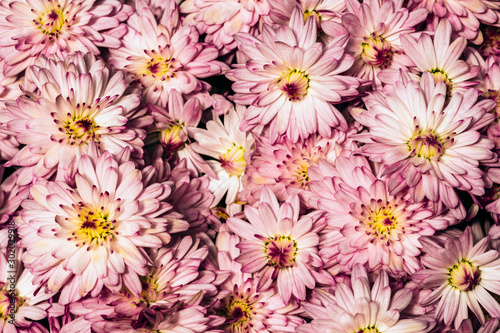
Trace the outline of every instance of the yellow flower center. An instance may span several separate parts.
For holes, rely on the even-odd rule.
[[[77,144],[88,143],[96,138],[96,130],[99,128],[90,117],[73,117],[68,119],[63,126],[63,130],[68,137],[68,142],[72,145]]]
[[[302,100],[307,93],[309,86],[310,79],[306,73],[295,69],[281,76],[278,81],[278,87],[285,95],[290,101],[298,101]]]
[[[159,289],[157,281],[156,276],[150,273],[149,275],[145,276],[141,276],[140,279],[142,283],[142,290],[141,297],[142,295],[141,301],[147,303],[149,306],[149,304],[157,301],[158,299],[158,289]]]
[[[160,141],[167,153],[172,153],[179,149],[183,146],[186,141],[186,137],[182,131],[183,127],[182,125],[172,125],[168,128],[164,129],[160,131]]]
[[[5,283],[0,281],[0,320],[7,320],[15,319],[15,315],[18,309],[24,304],[25,300],[17,295],[17,292],[14,286],[10,283],[8,279]]]
[[[451,96],[451,92],[453,88],[453,85],[451,80],[448,76],[443,70],[437,68],[429,71],[434,77],[435,83],[442,82],[446,83],[447,89],[447,97]]]
[[[60,33],[67,21],[65,17],[64,12],[60,5],[55,6],[49,10],[35,20],[34,21],[35,25],[40,29],[43,34],[55,37],[57,37]]]
[[[481,273],[479,269],[466,259],[463,259],[450,268],[448,275],[449,275],[448,282],[452,287],[464,292],[472,290],[480,283],[481,279]]]
[[[374,67],[387,68],[390,64],[392,60],[393,54],[391,43],[380,37],[373,35],[369,38],[365,36],[364,41],[362,44],[362,50],[361,57],[364,62],[369,65]]]
[[[322,19],[322,18],[320,13],[318,11],[314,10],[310,10],[306,9],[303,13],[304,21],[305,23],[311,16],[312,18],[313,16],[316,21],[316,22],[318,26]]]
[[[246,167],[246,163],[244,155],[245,150],[242,146],[238,146],[233,142],[233,147],[227,150],[227,152],[219,155],[219,161],[224,169],[229,175],[234,176],[238,176],[238,177],[242,175]]]
[[[290,236],[276,235],[273,237],[269,237],[267,241],[264,243],[265,247],[265,252],[267,256],[269,266],[273,266],[280,269],[285,269],[290,267],[294,267],[296,260],[297,250],[298,250],[296,241],[294,241]]]
[[[309,178],[307,172],[310,165],[309,164],[306,160],[301,160],[299,164],[297,166],[295,171],[295,175],[297,182],[298,185],[302,188],[307,188],[309,184]]]
[[[409,152],[411,157],[420,157],[429,160],[439,161],[439,157],[443,155],[445,150],[443,144],[443,140],[433,131],[426,130],[424,131],[418,131],[407,143]]]
[[[353,333],[380,333],[380,332],[375,326],[371,326],[371,327],[362,328],[355,332]]]
[[[77,216],[71,219],[79,228],[73,232],[71,237],[67,240],[75,240],[78,242],[78,246],[85,245],[97,245],[102,246],[112,240],[115,235],[115,226],[116,220],[111,220],[109,217],[109,213],[101,206],[99,210],[89,205],[84,203],[77,207]]]
[[[221,301],[222,305],[219,311],[221,315],[225,317],[226,321],[225,325],[229,330],[229,332],[247,332],[251,327],[252,314],[254,310],[253,305],[248,298],[243,294],[237,291],[236,291]]]

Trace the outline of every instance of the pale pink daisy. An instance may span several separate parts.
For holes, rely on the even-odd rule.
[[[215,60],[218,56],[218,52],[215,47],[198,42],[199,35],[194,27],[186,26],[181,26],[177,29],[170,30],[168,26],[158,24],[152,12],[142,0],[137,0],[136,5],[137,12],[133,14],[127,22],[128,26],[128,33],[122,38],[122,46],[118,49],[110,49],[109,64],[126,71],[128,80],[138,82],[143,89],[143,100],[147,103],[159,105],[165,107],[167,103],[169,93],[173,88],[183,94],[187,94],[200,91],[205,87],[199,79],[222,74],[228,69],[227,65]]]
[[[481,324],[485,323],[485,311],[491,317],[500,318],[500,306],[492,294],[500,295],[500,287],[498,283],[498,275],[500,271],[500,261],[497,251],[490,249],[490,237],[486,237],[474,244],[471,228],[467,227],[459,238],[449,237],[444,242],[436,242],[429,238],[425,240],[426,253],[422,258],[422,264],[427,268],[414,274],[413,280],[424,288],[432,288],[433,292],[423,300],[422,305],[438,303],[435,313],[435,318],[443,321],[447,325],[453,324],[457,329],[462,321],[468,318],[468,309],[470,309]]]
[[[128,86],[123,72],[110,72],[103,61],[90,54],[74,53],[63,60],[39,58],[34,66],[30,66],[30,80],[37,90],[33,93],[28,93],[17,100],[6,103],[6,110],[0,109],[0,119],[15,136],[20,143],[25,145],[6,165],[24,166],[22,183],[29,183],[33,178],[48,177],[57,171],[57,179],[71,181],[78,159],[87,152],[89,144],[95,144],[100,151],[108,150],[112,154],[116,154],[126,147],[130,147],[134,158],[141,159],[143,142],[146,133],[143,128],[152,122],[151,116],[145,115],[146,110],[135,110],[140,101],[139,91],[135,89],[127,90]]]
[[[195,97],[190,98],[188,101],[184,102],[180,93],[173,88],[169,94],[167,104],[165,108],[153,105],[148,105],[149,112],[154,117],[154,127],[149,129],[150,137],[146,144],[156,143],[158,139],[163,147],[167,159],[173,158],[174,162],[185,159],[188,167],[195,173],[206,173],[215,178],[215,174],[201,156],[192,149],[191,144],[192,139],[189,136],[190,130],[197,128],[202,116],[202,112],[199,99]],[[151,136],[155,134],[156,138]]]
[[[268,138],[262,137],[257,138],[256,143],[256,147],[250,159],[243,181],[244,190],[238,196],[239,200],[253,204],[258,201],[263,187],[268,186],[274,193],[280,201],[284,201],[292,192],[294,193],[309,189],[309,179],[308,172],[311,162],[317,163],[321,159],[325,159],[331,162],[334,162],[339,153],[347,135],[343,132],[334,130],[332,139],[326,139],[314,134],[302,141],[293,144],[286,136],[279,142],[272,144]]]
[[[479,66],[470,65],[465,61],[460,58],[467,44],[467,39],[460,37],[452,41],[452,26],[448,20],[442,20],[437,27],[433,37],[426,33],[422,33],[418,39],[406,34],[401,36],[401,44],[405,52],[415,65],[420,72],[428,72],[433,75],[435,82],[444,82],[448,88],[448,95],[457,92],[464,93],[479,82],[473,81],[480,69]],[[398,74],[396,72],[392,79],[397,79]],[[385,78],[386,82],[389,79]]]
[[[473,196],[482,196],[485,192],[484,188],[488,185],[484,171],[479,168],[481,163],[490,162],[495,156],[491,150],[494,146],[494,142],[482,136],[479,131],[490,123],[495,117],[489,112],[496,104],[491,100],[483,100],[477,103],[478,93],[473,89],[467,90],[464,94],[454,93],[446,104],[447,85],[440,81],[435,84],[432,73],[424,73],[420,84],[402,77],[402,81],[395,82],[392,93],[384,94],[374,91],[364,100],[368,110],[353,108],[351,113],[359,122],[368,128],[369,132],[356,135],[357,139],[365,144],[360,150],[374,161],[385,164],[382,173],[390,178],[388,182],[391,193],[403,188],[405,184],[409,186],[414,200],[418,202],[426,198],[435,202],[441,202],[450,209],[457,218],[465,218],[465,209],[455,190],[467,191]]]
[[[8,0],[0,2],[0,58],[4,58],[5,63],[2,69],[5,76],[14,76],[26,69],[39,55],[57,55],[61,58],[76,51],[89,52],[95,55],[100,53],[98,47],[117,48],[121,46],[120,39],[126,33],[127,29],[123,23],[132,13],[132,8],[117,0],[106,0],[102,1],[90,0]]]
[[[370,271],[386,270],[392,276],[399,277],[410,275],[421,268],[419,257],[422,247],[419,240],[422,236],[433,235],[436,229],[444,229],[455,220],[449,216],[435,216],[434,207],[427,202],[415,202],[406,190],[395,195],[390,195],[386,181],[375,176],[368,162],[364,157],[351,155],[350,157],[340,156],[332,163],[320,159],[319,166],[310,166],[310,186],[311,196],[307,199],[313,207],[324,211],[328,227],[321,232],[320,255],[331,273],[350,272],[356,264],[363,264]]]
[[[381,88],[382,84],[377,75],[381,70],[386,68],[407,70],[415,65],[405,53],[400,40],[400,34],[408,34],[415,31],[415,26],[424,21],[427,15],[427,10],[421,9],[410,11],[404,7],[402,1],[390,1],[366,0],[361,4],[356,0],[346,0],[347,6],[347,12],[342,17],[342,21],[350,33],[350,38],[345,51],[354,57],[355,63],[347,73],[371,81],[372,87]]]
[[[205,42],[213,45],[219,50],[221,55],[225,55],[237,48],[237,44],[234,38],[235,34],[242,32],[254,34],[258,31],[260,19],[268,15],[271,8],[267,0],[186,0],[181,3],[180,8],[181,12],[185,15],[184,24],[192,25],[196,27],[201,34],[205,34]]]
[[[431,27],[446,18],[452,25],[453,31],[473,43],[480,45],[483,41],[483,36],[480,27],[481,22],[486,25],[500,26],[500,1],[496,0],[415,0],[412,5],[412,9],[417,8],[426,8],[429,12],[429,17],[428,22]]]
[[[213,192],[215,198],[212,206],[217,205],[226,193],[225,205],[234,205],[238,194],[242,189],[241,178],[245,172],[246,166],[246,157],[253,148],[254,140],[250,133],[238,130],[242,120],[242,116],[246,109],[245,107],[237,105],[237,107],[224,116],[223,123],[218,116],[206,123],[206,129],[197,128],[190,131],[196,142],[193,145],[193,149],[199,154],[208,156],[214,158],[207,161],[216,174],[217,178],[212,178],[209,189]]]
[[[139,277],[148,274],[147,263],[151,261],[144,248],[159,248],[170,241],[170,233],[182,231],[188,228],[187,223],[176,219],[170,220],[166,214],[172,206],[161,201],[170,194],[172,184],[167,182],[154,184],[147,187],[143,185],[142,174],[131,161],[119,164],[106,152],[99,157],[84,155],[78,163],[78,171],[75,176],[76,187],[72,188],[62,181],[49,182],[40,178],[31,188],[32,200],[23,201],[22,223],[19,227],[20,246],[27,249],[22,258],[25,265],[35,277],[33,283],[38,284],[49,292],[60,291],[59,302],[64,305],[73,302],[89,294],[95,297],[106,287],[109,291],[116,292],[125,286],[136,296],[140,295],[142,289]]]
[[[216,241],[217,260],[215,264],[217,268],[217,275],[229,274],[228,278],[218,286],[219,292],[213,307],[216,312],[227,319],[220,328],[229,333],[244,333],[294,332],[295,328],[304,321],[297,316],[287,314],[297,309],[298,304],[293,302],[286,306],[272,287],[258,290],[260,276],[242,272],[242,265],[234,260],[241,254],[236,245],[241,242],[240,237],[229,233],[227,224],[223,224],[218,233]]]
[[[260,203],[257,208],[247,205],[244,210],[249,223],[237,218],[228,218],[227,223],[232,232],[243,239],[237,246],[242,252],[235,260],[242,264],[242,272],[258,274],[261,278],[258,288],[260,289],[270,285],[273,280],[277,280],[277,291],[285,304],[289,303],[292,295],[299,300],[304,300],[306,296],[306,288],[313,289],[317,282],[332,283],[333,279],[328,274],[322,275],[320,271],[323,264],[317,253],[319,238],[317,234],[325,225],[322,212],[315,211],[306,215],[300,215],[300,202],[297,195],[292,195],[280,206],[275,195],[266,186],[262,191]]]
[[[234,102],[248,106],[241,129],[247,130],[259,125],[269,125],[271,141],[276,141],[280,135],[286,135],[293,143],[307,138],[310,134],[317,133],[326,138],[332,136],[332,128],[347,130],[347,123],[344,117],[333,104],[341,102],[358,95],[359,79],[340,75],[352,66],[353,60],[351,56],[344,54],[344,48],[349,36],[344,28],[327,46],[318,41],[316,20],[310,16],[305,23],[301,12],[297,8],[293,13],[288,26],[281,26],[275,29],[265,23],[260,37],[256,38],[248,34],[241,33],[236,36],[239,49],[246,58],[245,62],[234,65],[234,69],[228,72],[226,76],[235,83],[231,86],[235,92]]]
[[[383,270],[378,274],[372,286],[366,271],[362,265],[358,264],[354,268],[351,279],[351,283],[339,283],[335,288],[335,295],[328,294],[321,296],[321,304],[304,303],[302,304],[308,315],[312,317],[312,321],[297,328],[296,333],[314,333],[318,332],[327,333],[373,333],[377,332],[392,333],[425,333],[430,331],[434,325],[433,319],[426,317],[403,319],[401,314],[411,301],[412,294],[409,289],[404,288],[392,293],[387,274]]]

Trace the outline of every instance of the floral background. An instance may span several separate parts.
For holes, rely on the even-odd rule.
[[[0,0],[0,156],[2,180],[0,190],[0,332],[60,333],[83,332],[265,332],[329,333],[499,332],[500,304],[500,192],[500,1],[492,0],[117,0]]]

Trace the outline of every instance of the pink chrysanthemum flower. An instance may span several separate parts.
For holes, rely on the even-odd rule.
[[[3,73],[7,76],[14,76],[28,67],[40,55],[56,55],[61,58],[76,51],[89,52],[95,55],[100,53],[98,47],[117,48],[121,46],[120,39],[126,33],[127,29],[123,23],[132,13],[132,8],[117,0],[106,0],[102,1],[86,0],[7,0],[0,3],[0,58],[4,59]]]
[[[202,112],[198,98],[193,97],[184,103],[182,96],[177,90],[173,89],[169,94],[166,108],[153,105],[148,106],[150,112],[154,119],[154,128],[149,131],[157,135],[162,146],[167,159],[174,158],[174,161],[185,159],[188,167],[196,173],[200,173],[204,172],[215,178],[215,174],[201,156],[193,150],[190,144],[189,131],[197,127],[202,117]],[[150,141],[146,142],[148,144],[156,142],[155,138],[150,138]]]
[[[294,328],[301,324],[303,320],[296,316],[287,314],[298,307],[296,303],[292,303],[286,306],[272,287],[257,291],[260,277],[256,275],[242,272],[242,265],[234,260],[241,253],[237,246],[241,240],[237,235],[231,235],[228,231],[227,224],[223,224],[218,232],[216,243],[218,256],[215,264],[218,268],[218,275],[230,274],[228,278],[218,286],[220,291],[213,306],[217,313],[227,319],[220,328],[225,332],[232,333],[241,333],[246,332],[251,333],[294,332]]]
[[[434,234],[435,229],[443,229],[453,222],[453,217],[441,216],[435,217],[433,207],[426,202],[416,203],[406,191],[395,195],[389,194],[387,182],[374,175],[367,160],[363,156],[352,156],[350,157],[339,156],[335,161],[335,165],[324,160],[320,160],[319,165],[310,167],[310,185],[311,197],[307,199],[312,206],[326,212],[327,227],[321,232],[320,254],[327,267],[333,267],[328,270],[334,274],[341,272],[350,272],[356,263],[365,265],[369,271],[386,270],[390,275],[398,277],[412,274],[421,268],[419,257],[422,246],[419,241],[422,236]]]
[[[90,143],[94,143],[100,151],[108,150],[112,154],[116,154],[126,147],[130,147],[134,158],[142,158],[142,140],[146,134],[143,128],[152,122],[152,117],[145,115],[146,110],[136,111],[141,98],[137,89],[127,90],[128,85],[122,72],[111,73],[102,61],[89,54],[74,53],[63,60],[39,58],[34,66],[30,67],[31,81],[38,91],[21,97],[15,102],[6,102],[6,110],[0,109],[0,121],[6,125],[9,131],[13,132],[20,143],[25,145],[7,165],[24,166],[22,183],[30,183],[32,178],[47,177],[57,171],[57,178],[70,182],[80,156],[86,153]]]
[[[447,325],[454,323],[455,328],[458,328],[462,321],[468,318],[468,308],[472,311],[481,324],[485,324],[485,310],[492,318],[500,318],[500,306],[492,294],[500,295],[500,288],[498,284],[498,276],[500,272],[500,261],[497,250],[490,250],[490,237],[486,237],[474,244],[471,228],[467,227],[459,238],[447,237],[444,244],[429,239],[425,240],[426,255],[421,260],[423,265],[427,268],[414,274],[413,278],[422,288],[433,288],[434,290],[429,296],[424,299],[422,305],[434,304],[439,301],[435,313],[435,318],[443,321]]]
[[[360,81],[355,78],[339,75],[351,67],[353,60],[351,56],[344,54],[344,47],[348,37],[347,31],[334,39],[327,45],[317,42],[317,25],[315,19],[311,17],[305,22],[301,12],[296,8],[288,25],[274,29],[265,24],[261,35],[258,39],[249,34],[239,33],[236,38],[240,50],[248,60],[244,63],[234,65],[235,68],[227,73],[227,77],[234,82],[232,87],[235,92],[234,101],[239,104],[250,105],[244,116],[243,130],[251,129],[257,125],[269,125],[271,141],[276,141],[280,135],[286,135],[293,143],[307,138],[310,134],[317,133],[326,138],[332,136],[332,127],[347,131],[347,123],[343,116],[333,105],[357,95]]]
[[[188,229],[187,223],[175,219],[169,220],[165,214],[172,206],[161,201],[170,194],[171,183],[159,183],[145,187],[143,183],[141,171],[136,169],[132,161],[119,164],[106,152],[97,158],[85,154],[80,160],[75,178],[77,187],[72,188],[62,181],[48,182],[42,179],[37,181],[31,188],[32,200],[24,200],[22,216],[23,222],[19,228],[21,239],[20,247],[26,248],[23,258],[24,265],[35,275],[33,282],[50,291],[60,291],[59,302],[64,305],[73,302],[88,294],[96,297],[104,287],[115,293],[125,285],[134,295],[140,295],[142,289],[138,276],[144,276],[148,274],[147,264],[150,260],[145,252],[145,248],[158,248],[170,241],[170,233]]]
[[[479,66],[470,65],[463,60],[459,60],[467,44],[467,39],[460,37],[451,42],[452,31],[452,26],[448,20],[442,20],[439,24],[433,37],[423,32],[418,39],[408,35],[401,35],[401,43],[406,54],[413,61],[419,72],[428,72],[433,75],[435,82],[444,82],[448,88],[448,95],[457,92],[465,93],[472,86],[476,85],[478,82],[470,80],[475,78],[480,69]],[[398,75],[395,71],[391,79],[396,79]],[[383,81],[390,81],[390,75],[389,78],[382,78]]]
[[[401,312],[407,307],[413,295],[409,289],[403,288],[393,294],[389,285],[389,278],[385,272],[381,271],[371,286],[366,270],[359,264],[354,267],[350,285],[340,282],[335,289],[335,295],[327,294],[321,297],[321,304],[302,303],[308,315],[312,317],[311,323],[303,325],[296,329],[296,333],[314,333],[318,332],[331,333],[376,333],[380,332],[389,333],[427,333],[434,325],[433,320],[425,317],[410,319],[401,319]]]
[[[322,138],[318,135],[313,134],[308,139],[292,144],[286,136],[278,143],[272,144],[268,138],[259,137],[256,141],[256,147],[251,157],[244,177],[242,178],[244,189],[238,196],[239,200],[253,204],[259,200],[262,189],[265,186],[269,187],[274,193],[280,201],[284,201],[292,192],[294,193],[309,189],[309,181],[308,170],[311,162],[317,163],[321,159],[325,159],[331,162],[338,156],[346,137],[345,133],[341,131],[334,131],[333,137],[329,139]]]
[[[237,193],[241,191],[242,187],[241,180],[246,168],[246,161],[245,156],[253,149],[254,139],[250,133],[238,130],[242,119],[242,114],[246,111],[245,107],[237,105],[236,109],[232,109],[228,114],[224,115],[224,119],[223,123],[217,116],[214,120],[207,121],[206,129],[192,129],[191,131],[196,143],[193,144],[193,149],[200,154],[214,158],[207,161],[217,175],[217,179],[211,179],[210,189],[213,193],[215,197],[213,205],[217,205],[226,193],[225,205],[230,205],[235,204]]]
[[[222,74],[228,67],[224,63],[214,60],[219,56],[216,47],[203,44],[198,42],[199,35],[194,27],[182,26],[178,29],[171,31],[169,27],[157,22],[152,12],[143,1],[139,0],[136,2],[137,12],[132,15],[128,21],[128,33],[122,38],[122,47],[118,49],[110,49],[109,64],[126,71],[128,80],[139,82],[143,90],[143,98],[145,102],[166,107],[169,93],[173,88],[183,94],[187,94],[202,91],[203,85],[199,79]]]
[[[463,93],[454,93],[446,104],[446,85],[443,81],[435,84],[431,73],[424,73],[420,84],[404,78],[394,84],[394,90],[386,95],[379,92],[373,93],[364,101],[368,110],[353,108],[351,113],[358,121],[369,129],[369,133],[359,134],[355,137],[366,144],[360,150],[374,161],[384,164],[383,174],[389,177],[389,189],[393,192],[408,185],[415,201],[420,202],[426,197],[433,202],[441,202],[450,209],[457,218],[465,218],[465,209],[455,190],[468,191],[471,195],[480,196],[485,193],[484,187],[488,186],[484,172],[478,167],[481,163],[491,161],[494,156],[491,150],[494,146],[494,142],[480,135],[479,131],[490,123],[494,117],[489,111],[493,108],[495,103],[489,99],[477,102],[478,94],[473,88]]]
[[[243,240],[237,246],[242,252],[235,260],[242,264],[242,272],[249,273],[257,273],[261,278],[258,288],[269,285],[273,280],[277,280],[277,290],[284,303],[288,304],[292,295],[299,300],[304,300],[306,296],[306,287],[312,289],[316,285],[317,279],[321,279],[323,283],[333,282],[331,276],[320,275],[317,271],[324,265],[317,253],[319,238],[317,232],[323,228],[325,223],[322,217],[322,212],[315,211],[306,215],[299,216],[300,210],[300,202],[297,195],[292,195],[280,206],[273,192],[266,187],[262,190],[261,201],[257,208],[247,205],[244,210],[246,216],[250,223],[237,218],[230,218],[226,221],[230,229]]]
[[[346,2],[343,0],[290,0],[286,1],[276,0],[268,0],[269,3],[272,9],[267,18],[270,19],[270,24],[288,25],[293,12],[297,6],[299,7],[305,21],[310,17],[314,17],[319,29],[324,31],[328,29],[329,23],[330,21],[339,22],[341,21],[340,16],[346,11]]]
[[[436,26],[436,23],[446,19],[452,24],[453,31],[475,44],[481,44],[483,41],[483,36],[480,28],[480,24],[500,26],[500,1],[496,0],[415,0],[412,7],[419,8],[426,8],[429,12],[429,23]]]
[[[347,73],[371,81],[373,87],[381,88],[382,84],[377,75],[382,69],[391,68],[397,70],[401,68],[406,70],[414,65],[408,56],[404,54],[399,35],[415,32],[415,26],[424,21],[427,15],[427,9],[419,9],[411,11],[403,7],[403,1],[393,1],[365,0],[362,4],[355,0],[346,0],[348,12],[342,16],[342,21],[350,33],[350,38],[345,51],[354,57],[355,63]]]
[[[258,31],[258,24],[262,18],[268,15],[271,7],[266,0],[246,0],[242,1],[236,0],[186,0],[181,3],[180,9],[183,14],[186,14],[184,24],[194,25],[202,35],[206,33],[205,42],[214,45],[219,50],[221,55],[228,54],[238,47],[234,38],[235,34],[242,32],[254,34]]]

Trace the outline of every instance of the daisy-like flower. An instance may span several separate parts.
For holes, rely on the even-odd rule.
[[[71,182],[79,157],[87,152],[90,143],[95,144],[100,151],[108,150],[112,154],[116,154],[126,147],[131,147],[133,157],[142,158],[142,141],[146,133],[142,128],[152,123],[152,118],[145,115],[146,110],[136,111],[140,101],[139,89],[127,90],[128,85],[124,78],[124,72],[110,72],[103,61],[90,54],[74,53],[63,60],[39,58],[34,66],[30,67],[30,79],[37,91],[21,97],[16,101],[6,102],[6,110],[0,109],[0,121],[6,125],[9,131],[15,134],[17,141],[25,145],[6,166],[16,165],[25,167],[22,182],[29,183],[34,178],[47,177],[57,171],[57,178]]]
[[[239,49],[248,60],[244,63],[236,64],[234,69],[227,73],[227,77],[234,82],[232,87],[235,92],[234,102],[244,105],[250,105],[245,113],[241,130],[248,130],[257,125],[269,125],[271,141],[275,142],[282,135],[286,135],[293,143],[307,138],[310,134],[317,133],[326,138],[332,136],[332,127],[347,131],[347,123],[343,116],[333,105],[358,94],[359,80],[355,78],[339,75],[351,67],[354,58],[344,54],[344,47],[348,37],[346,30],[327,45],[317,42],[317,24],[312,16],[305,22],[302,14],[297,8],[293,13],[288,26],[281,26],[275,30],[271,26],[264,24],[262,35],[258,38],[242,33],[236,36]]]
[[[304,322],[299,317],[287,314],[297,308],[297,303],[292,303],[286,306],[272,287],[257,291],[260,277],[253,274],[241,272],[242,265],[234,260],[240,253],[237,244],[241,241],[239,237],[228,232],[227,224],[223,224],[218,233],[216,242],[218,275],[230,273],[229,277],[218,287],[220,291],[213,306],[217,313],[227,319],[221,327],[227,333],[244,333],[294,332],[294,328]]]
[[[414,32],[415,26],[425,20],[427,13],[427,9],[419,9],[411,11],[404,7],[402,2],[391,1],[367,0],[360,4],[357,0],[346,0],[348,12],[342,16],[342,21],[347,28],[350,34],[349,42],[346,47],[346,52],[354,57],[355,62],[348,73],[358,77],[370,80],[373,87],[381,88],[382,84],[377,75],[382,69],[390,68],[407,70],[415,64],[404,54],[400,39],[400,35]]]
[[[228,67],[224,63],[214,60],[219,56],[215,47],[198,42],[199,35],[194,27],[184,26],[172,31],[169,27],[157,22],[152,12],[142,0],[138,0],[136,4],[137,12],[132,15],[128,21],[128,33],[122,38],[122,47],[110,50],[109,63],[119,69],[126,70],[128,81],[138,81],[143,89],[143,98],[145,102],[166,107],[169,93],[173,88],[183,94],[187,94],[201,91],[203,87],[202,82],[198,79],[223,74]]]
[[[419,8],[426,8],[429,12],[430,17],[428,21],[432,25],[436,25],[436,23],[446,19],[452,24],[453,31],[475,44],[481,44],[483,41],[483,35],[480,29],[480,24],[499,26],[500,22],[500,1],[496,0],[415,0],[412,7]]]
[[[380,332],[389,333],[422,333],[429,332],[434,325],[433,320],[425,317],[410,319],[400,319],[401,313],[411,301],[412,294],[409,289],[404,288],[392,294],[387,274],[382,270],[376,278],[372,286],[363,265],[359,264],[354,267],[350,284],[340,283],[335,287],[335,295],[325,294],[320,297],[321,304],[303,303],[303,307],[312,318],[311,323],[302,325],[296,329],[296,333],[312,333],[316,332],[333,333],[376,333]]]
[[[200,33],[206,34],[205,42],[216,46],[221,55],[225,55],[237,48],[237,43],[235,42],[234,35],[240,32],[255,34],[258,29],[258,24],[262,17],[268,16],[271,7],[266,0],[246,0],[242,1],[234,0],[186,0],[181,3],[180,9],[183,14],[186,14],[184,24],[194,25]]]
[[[14,76],[26,69],[39,55],[57,55],[61,58],[76,51],[89,52],[95,55],[100,53],[98,47],[116,48],[121,46],[120,39],[126,33],[127,29],[123,23],[132,13],[132,8],[117,0],[106,0],[102,1],[88,0],[7,0],[0,3],[0,58],[4,59],[3,73],[7,76]]]
[[[158,248],[170,241],[170,232],[178,232],[188,229],[187,223],[177,220],[169,220],[164,214],[172,208],[169,204],[162,202],[170,193],[171,183],[159,183],[145,187],[143,184],[141,171],[136,169],[132,161],[119,164],[106,152],[99,157],[84,155],[78,165],[78,171],[75,176],[76,187],[72,188],[62,181],[50,182],[40,179],[31,188],[32,199],[23,202],[22,223],[19,227],[20,246],[27,249],[22,258],[25,265],[35,277],[32,282],[51,292],[60,291],[59,302],[63,304],[71,303],[89,294],[96,297],[104,287],[113,292],[118,292],[124,285],[134,295],[139,296],[142,290],[141,284],[138,276],[146,276],[149,272],[145,264],[150,261],[145,252],[145,248]]]
[[[235,203],[237,197],[237,193],[241,191],[242,187],[241,180],[246,168],[246,161],[245,157],[253,147],[254,140],[251,134],[238,130],[246,108],[237,104],[236,109],[232,109],[228,114],[224,115],[224,119],[223,123],[217,116],[214,120],[207,121],[206,130],[198,128],[190,130],[196,142],[193,145],[193,149],[200,154],[212,157],[214,160],[206,161],[216,173],[217,179],[212,179],[209,187],[215,197],[213,205],[217,205],[225,194],[227,193],[225,202],[227,206]]]
[[[424,288],[434,288],[433,292],[422,301],[423,306],[439,302],[435,312],[435,319],[443,320],[446,325],[454,324],[457,329],[462,321],[468,318],[468,308],[472,311],[481,324],[485,323],[485,310],[492,318],[500,318],[500,306],[491,293],[500,295],[500,288],[498,284],[498,275],[500,271],[500,261],[497,250],[488,250],[490,246],[490,236],[485,237],[474,245],[471,228],[467,227],[459,238],[448,237],[444,243],[434,241],[430,239],[425,240],[426,255],[421,260],[423,265],[427,268],[414,274],[413,280]]]
[[[386,270],[390,275],[398,277],[412,274],[421,268],[419,257],[422,247],[419,240],[422,236],[434,234],[435,229],[445,229],[454,219],[445,215],[435,217],[433,207],[426,202],[416,203],[406,191],[395,195],[389,194],[387,182],[374,176],[367,160],[363,156],[351,156],[349,157],[339,156],[334,165],[324,160],[320,160],[319,165],[310,167],[310,186],[311,196],[307,199],[312,206],[325,212],[328,225],[322,232],[322,240],[320,244],[320,255],[331,273],[350,272],[357,263],[365,265],[369,271]]]
[[[309,181],[308,170],[311,162],[317,163],[321,158],[333,162],[338,155],[345,140],[346,134],[341,131],[334,131],[333,137],[329,139],[322,138],[318,135],[313,134],[308,138],[294,144],[285,136],[280,143],[271,144],[268,138],[259,137],[256,141],[256,148],[252,155],[248,166],[242,181],[245,189],[238,195],[239,200],[253,204],[259,200],[261,191],[264,186],[268,186],[275,194],[280,201],[284,201],[295,188],[300,191],[309,189]]]
[[[459,59],[467,45],[467,39],[460,37],[451,42],[452,26],[448,20],[442,20],[437,27],[433,38],[423,32],[417,40],[410,35],[401,35],[401,44],[406,54],[413,62],[420,72],[428,72],[433,75],[435,82],[444,82],[447,86],[449,95],[455,92],[459,92],[464,93],[478,83],[470,80],[476,77],[480,69],[479,66],[470,65],[466,62]]]
[[[154,119],[154,128],[149,130],[153,136],[155,133],[164,149],[167,159],[174,157],[177,160],[185,159],[189,168],[197,173],[205,172],[215,178],[215,174],[201,156],[192,149],[189,134],[190,129],[196,128],[201,120],[202,112],[198,98],[194,97],[184,103],[182,96],[177,90],[173,89],[169,94],[166,108],[153,105],[148,106],[150,112]],[[156,142],[155,138],[150,138],[147,144]]]
[[[490,123],[494,117],[489,111],[496,105],[492,100],[484,100],[477,102],[478,95],[474,89],[468,90],[464,94],[454,93],[446,104],[446,84],[442,82],[435,83],[432,73],[424,73],[420,84],[404,78],[394,84],[394,90],[386,95],[379,92],[373,93],[364,101],[368,110],[353,108],[351,113],[358,121],[369,129],[369,133],[359,134],[355,137],[360,141],[366,143],[360,150],[372,160],[384,164],[383,174],[389,176],[388,186],[391,192],[401,189],[404,184],[408,185],[415,201],[420,202],[426,197],[433,202],[441,202],[452,210],[453,214],[459,219],[465,217],[465,209],[455,190],[468,191],[471,195],[480,196],[484,195],[487,184],[484,171],[479,168],[480,163],[492,161],[494,156],[491,150],[494,146],[494,142],[481,136],[479,131]]]
[[[250,224],[238,218],[228,218],[227,223],[232,232],[243,239],[237,246],[241,250],[241,254],[235,260],[242,265],[241,271],[247,273],[257,273],[261,278],[258,288],[270,285],[273,280],[277,280],[277,290],[284,303],[288,304],[292,295],[299,300],[304,300],[306,296],[306,288],[313,289],[318,278],[327,283],[334,281],[330,276],[321,276],[318,271],[323,264],[317,253],[317,247],[319,240],[317,232],[324,227],[323,212],[315,211],[306,215],[300,216],[300,202],[297,195],[292,195],[280,206],[275,195],[266,186],[262,191],[260,203],[257,208],[247,205],[244,210]]]

